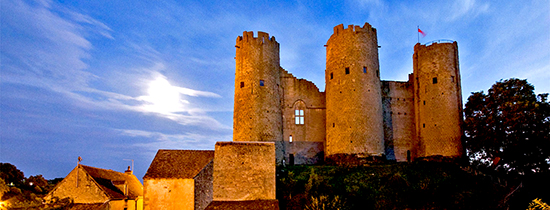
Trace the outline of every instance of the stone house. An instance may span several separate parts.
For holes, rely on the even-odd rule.
[[[144,209],[154,210],[154,209],[203,210],[213,200],[213,167],[214,151],[188,150],[159,150],[143,178],[144,182]]]
[[[128,170],[123,173],[110,170],[97,168],[79,164],[45,197],[45,200],[51,200],[69,198],[74,202],[73,209],[80,209],[87,208],[111,210],[139,210],[143,209],[143,186],[136,176],[132,174],[132,170]]]

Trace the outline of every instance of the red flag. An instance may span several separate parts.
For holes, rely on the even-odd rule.
[[[422,30],[418,28],[418,32],[422,34],[424,38],[426,35]]]

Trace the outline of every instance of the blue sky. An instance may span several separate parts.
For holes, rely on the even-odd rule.
[[[441,39],[457,40],[458,44],[464,103],[471,92],[485,90],[497,81],[513,77],[527,79],[538,93],[550,92],[550,4],[547,0],[523,1],[379,1],[373,0],[321,1],[207,1],[203,2],[187,1],[25,1],[7,0],[1,2],[0,101],[0,162],[10,162],[28,175],[42,174],[48,179],[66,176],[75,166],[79,155],[86,165],[122,171],[135,159],[135,173],[139,178],[143,176],[158,149],[213,149],[215,141],[231,141],[235,62],[235,39],[245,31],[264,31],[275,37],[280,44],[281,66],[300,78],[308,79],[324,90],[325,44],[336,25],[362,25],[368,21],[378,32],[380,67],[382,80],[405,80],[412,71],[413,46],[417,43],[417,25],[428,35],[419,41],[423,43]]]

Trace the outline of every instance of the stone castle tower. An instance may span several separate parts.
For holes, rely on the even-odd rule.
[[[280,83],[280,72],[279,43],[276,42],[274,37],[270,38],[267,33],[259,32],[258,37],[254,37],[253,32],[245,32],[237,38],[236,51],[235,97],[234,106],[234,128],[233,141],[282,141],[282,130],[281,99],[279,91]]]
[[[376,30],[367,23],[363,27],[350,25],[346,30],[342,24],[334,27],[334,32],[326,44],[326,70],[325,74],[326,88],[326,142],[325,155],[344,154],[353,154],[373,156],[381,156],[384,152],[384,140],[381,95],[381,83],[379,75],[378,43]]]
[[[259,32],[256,38],[252,32],[245,32],[237,38],[236,46],[235,102],[234,106],[233,141],[262,141],[275,142],[277,163],[313,164],[345,156],[360,158],[385,157],[390,160],[403,161],[411,161],[418,158],[429,159],[434,157],[455,158],[462,156],[461,138],[462,134],[462,101],[458,60],[458,48],[456,43],[432,43],[428,45],[417,44],[414,48],[414,62],[413,73],[409,75],[409,81],[380,81],[377,34],[376,29],[365,23],[364,27],[351,25],[345,28],[342,24],[334,27],[334,32],[325,45],[327,54],[325,75],[326,92],[321,92],[312,82],[295,77],[280,66],[279,53],[279,43],[265,32]]]
[[[428,46],[416,44],[414,48],[413,64],[415,79],[414,83],[415,97],[415,117],[417,137],[419,142],[418,156],[422,157],[439,156],[459,156],[462,152],[461,140],[462,136],[461,123],[462,125],[462,102],[458,56],[458,47],[456,42],[451,43],[434,43]]]

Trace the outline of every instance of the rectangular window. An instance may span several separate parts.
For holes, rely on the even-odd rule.
[[[264,86],[264,80],[260,80],[260,86]]]
[[[455,82],[455,77],[453,76],[451,76],[451,82]]]
[[[289,138],[289,142],[292,143],[293,141],[292,135],[290,135]]]
[[[437,77],[434,77],[433,80],[433,84],[437,84]]]
[[[330,79],[333,79],[333,73],[330,73]]]
[[[345,70],[345,74],[349,74],[350,72],[349,67],[346,67]]]
[[[304,110],[302,110],[296,109],[295,112],[295,124],[299,125],[303,125],[305,123],[304,120]]]
[[[240,82],[240,88],[243,88],[244,86],[244,82]]]
[[[367,73],[367,67],[363,67],[363,72],[366,73]]]

